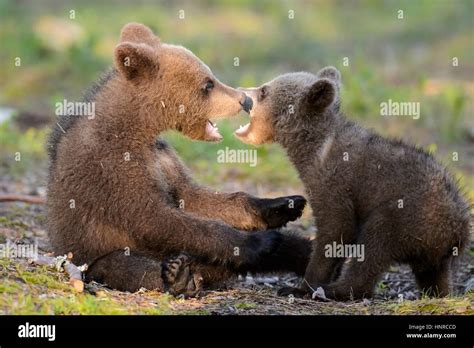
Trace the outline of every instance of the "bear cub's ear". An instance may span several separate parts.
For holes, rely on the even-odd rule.
[[[115,64],[120,73],[125,76],[129,80],[134,80],[140,77],[152,76],[158,68],[158,63],[155,58],[155,53],[153,48],[147,44],[139,43],[123,42],[118,45],[115,50]]]
[[[320,78],[326,78],[334,82],[335,82],[336,86],[339,86],[341,82],[341,76],[340,72],[334,67],[332,66],[328,66],[323,68],[316,74]]]
[[[154,34],[150,28],[142,24],[138,23],[132,23],[127,24],[122,28],[120,38],[120,42],[145,43],[151,46],[157,46],[160,42],[159,38]]]
[[[310,109],[316,111],[321,112],[325,110],[335,101],[337,93],[337,88],[332,80],[325,78],[321,78],[316,81],[309,89],[307,93],[304,98],[304,105]]]

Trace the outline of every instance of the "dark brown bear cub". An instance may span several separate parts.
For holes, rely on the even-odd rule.
[[[219,193],[196,184],[172,149],[156,136],[172,128],[195,140],[217,141],[222,138],[210,119],[235,115],[251,106],[245,94],[221,83],[206,65],[184,47],[162,43],[145,25],[131,23],[123,28],[120,41],[115,50],[115,67],[92,91],[85,101],[95,103],[95,117],[62,116],[51,136],[49,147],[51,162],[48,186],[48,215],[49,235],[56,254],[72,252],[76,263],[89,263],[87,278],[105,283],[116,289],[134,291],[142,287],[193,295],[203,286],[208,286],[241,272],[287,270],[303,274],[311,249],[309,241],[272,230],[254,233],[244,232],[279,227],[298,217],[305,205],[304,198],[296,196],[273,199],[259,199],[244,193]]]
[[[280,143],[286,150],[306,188],[313,211],[318,232],[313,245],[313,252],[300,289],[289,291],[285,288],[281,293],[307,294],[321,286],[327,297],[343,300],[371,296],[379,277],[393,262],[406,263],[411,266],[420,289],[431,295],[446,295],[449,291],[449,276],[452,261],[463,249],[468,241],[469,205],[460,193],[448,172],[430,155],[419,149],[397,140],[386,139],[348,120],[340,113],[338,94],[341,74],[334,68],[326,67],[316,75],[308,73],[295,73],[283,75],[257,88],[243,89],[254,101],[250,123],[236,131],[236,136],[246,143],[257,144],[273,141]]]

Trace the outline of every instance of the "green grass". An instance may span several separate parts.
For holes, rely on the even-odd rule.
[[[173,146],[177,152],[187,164],[191,165],[198,180],[205,182],[212,185],[219,185],[228,180],[244,180],[250,178],[253,183],[270,183],[276,186],[284,185],[289,186],[297,185],[299,181],[297,173],[286,156],[284,150],[279,146],[275,144],[256,147],[251,146],[241,143],[233,134],[234,130],[238,128],[239,124],[238,120],[224,120],[218,122],[220,132],[224,138],[220,143],[211,143],[195,141],[194,142],[180,134],[172,131],[164,136]],[[218,163],[218,150],[225,150],[226,147],[237,150],[242,149],[257,151],[257,165],[254,167],[247,163]],[[241,125],[249,121],[242,118]]]
[[[222,81],[234,86],[256,86],[284,72],[303,70],[315,72],[325,65],[331,64],[339,68],[343,77],[342,102],[344,112],[350,117],[389,136],[406,136],[406,130],[423,129],[427,137],[408,134],[410,140],[421,145],[436,143],[445,147],[462,142],[464,128],[471,123],[469,111],[473,106],[472,90],[466,89],[466,83],[472,75],[474,56],[472,19],[470,15],[474,10],[474,3],[468,0],[448,1],[361,1],[342,5],[325,1],[261,1],[256,3],[249,1],[180,1],[171,5],[164,2],[122,3],[115,5],[86,1],[42,2],[41,6],[29,1],[21,3],[11,0],[0,0],[0,35],[2,39],[1,61],[8,63],[0,71],[0,104],[53,115],[54,103],[61,99],[79,100],[82,93],[112,61],[113,53],[121,27],[127,22],[138,21],[147,24],[166,42],[182,44],[192,50],[209,65]],[[255,169],[245,164],[217,164],[217,150],[225,147],[251,149],[234,138],[232,132],[239,125],[235,120],[218,122],[225,138],[221,144],[193,143],[179,135],[169,133],[168,138],[188,164],[199,173],[198,179],[211,184],[218,184],[225,180],[249,180],[255,183],[299,185],[297,176],[278,145],[258,147],[258,165]],[[44,143],[46,132],[35,130],[20,132],[5,124],[0,126],[0,169],[19,178],[38,163],[45,163]],[[396,101],[415,101],[421,104],[421,118],[417,122],[408,117],[388,120],[380,116],[380,103],[389,99]],[[459,67],[451,67],[451,60],[455,55],[459,60]],[[397,19],[398,9],[404,10],[404,20]],[[177,18],[180,9],[185,10],[185,20]],[[17,151],[23,155],[20,162],[13,161]],[[21,67],[14,65],[15,57],[21,57]],[[75,11],[75,19],[68,18],[70,9]],[[289,10],[294,11],[295,19],[288,19]],[[344,57],[349,57],[349,67],[343,64]],[[234,66],[234,57],[239,57],[240,65]]]
[[[439,0],[431,1],[362,1],[340,6],[335,3],[325,1],[299,2],[262,1],[255,4],[247,1],[203,2],[182,1],[172,5],[151,1],[138,5],[132,2],[112,6],[89,1],[42,2],[42,6],[19,5],[14,0],[0,0],[2,48],[0,58],[5,62],[13,62],[15,57],[22,57],[22,67],[6,64],[0,73],[0,85],[3,90],[0,102],[22,107],[31,107],[31,100],[40,100],[40,107],[51,111],[55,101],[62,98],[77,99],[81,93],[112,60],[113,52],[121,27],[128,21],[146,22],[165,42],[180,43],[191,49],[208,64],[221,79],[231,85],[255,86],[281,73],[298,70],[316,71],[324,65],[331,64],[340,67],[347,90],[343,97],[350,112],[359,117],[378,117],[378,106],[381,100],[419,98],[412,90],[419,89],[421,80],[444,76],[464,80],[474,60],[472,37],[473,31],[470,14],[474,11],[473,2],[468,0],[448,1]],[[456,128],[466,115],[466,107],[456,92],[447,85],[445,95],[435,101],[448,111],[443,117],[450,133],[453,118]],[[57,22],[65,28],[61,33],[46,30]],[[454,68],[449,66],[452,56],[459,57],[460,67]],[[53,43],[65,37],[67,42],[58,48]],[[404,9],[405,19],[397,19],[398,9]],[[342,65],[344,56],[351,58],[348,68]],[[69,19],[70,8],[76,10],[76,19]],[[177,13],[182,8],[185,12],[185,19],[180,20]],[[288,10],[294,10],[295,19],[288,19]],[[240,57],[240,66],[234,66],[234,57]],[[76,28],[82,34],[73,36]]]
[[[254,309],[258,306],[256,304],[252,303],[244,302],[240,302],[235,305],[235,308],[239,310],[247,310]]]
[[[474,315],[474,309],[473,305],[474,299],[474,294],[470,293],[460,297],[450,297],[438,299],[424,298],[414,301],[404,301],[399,304],[392,304],[387,307],[395,313],[393,314],[408,315],[412,314],[432,315],[430,314],[439,315],[455,314]]]
[[[148,314],[153,315],[172,314],[169,306],[170,296],[156,293],[157,292],[147,292],[143,299],[139,299],[133,295],[130,300],[122,293],[110,291],[101,291],[95,295],[84,293],[78,293],[68,283],[65,275],[54,271],[44,266],[31,266],[8,259],[0,259],[0,274],[2,278],[0,285],[0,314],[26,314],[63,315],[80,314],[84,315],[113,314]]]
[[[10,123],[6,122],[0,125],[0,175],[10,174],[14,177],[19,177],[23,175],[34,167],[38,166],[44,167],[47,161],[47,157],[45,149],[46,136],[49,130],[31,128],[23,132],[15,129]]]

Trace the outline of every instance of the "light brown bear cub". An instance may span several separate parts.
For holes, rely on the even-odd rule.
[[[449,174],[433,157],[421,150],[397,140],[386,139],[346,119],[339,111],[339,97],[340,74],[335,68],[326,67],[316,75],[303,72],[282,75],[258,88],[243,89],[254,101],[249,124],[236,131],[236,136],[246,143],[257,144],[275,141],[284,147],[303,181],[314,213],[317,233],[310,262],[300,289],[282,289],[281,294],[307,294],[321,286],[327,297],[344,300],[371,296],[379,277],[393,262],[406,263],[411,266],[420,289],[431,295],[446,295],[449,291],[449,275],[452,261],[467,245],[470,214],[469,205],[460,193]],[[358,255],[341,255],[338,250],[360,251]]]
[[[245,231],[280,227],[300,215],[305,204],[304,198],[295,196],[272,199],[260,199],[241,192],[229,194],[216,192],[196,184],[189,175],[188,171],[170,147],[157,137],[168,129],[176,130],[195,140],[220,141],[221,135],[209,119],[236,115],[243,109],[249,110],[252,102],[245,94],[221,83],[206,65],[184,47],[162,43],[145,25],[131,23],[123,28],[119,44],[115,50],[115,66],[87,96],[86,101],[95,103],[95,117],[91,119],[74,115],[61,116],[50,138],[49,149],[51,162],[48,186],[48,215],[49,235],[56,254],[72,252],[76,264],[89,263],[87,279],[101,282],[121,290],[135,291],[141,287],[194,295],[204,286],[209,286],[238,273],[283,270],[304,274],[311,248],[307,240],[272,230],[255,233]]]

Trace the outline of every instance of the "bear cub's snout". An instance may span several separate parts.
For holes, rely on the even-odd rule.
[[[248,96],[246,94],[242,101],[241,99],[240,105],[241,104],[242,106],[244,111],[248,113],[249,113],[253,106],[253,100]]]

